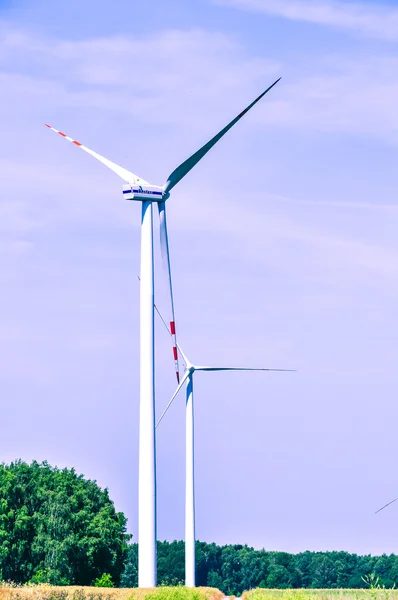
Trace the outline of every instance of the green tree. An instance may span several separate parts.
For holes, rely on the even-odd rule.
[[[185,546],[183,541],[163,542],[157,541],[157,556],[158,578],[158,584],[175,586],[184,583],[185,577]]]
[[[207,581],[207,585],[208,587],[212,587],[220,590],[224,587],[224,583],[222,578],[220,574],[218,572],[214,571],[210,571],[208,574]]]
[[[125,563],[125,568],[121,577],[120,585],[124,588],[129,588],[138,587],[138,544],[136,543],[129,544],[126,558]]]
[[[266,583],[268,588],[274,588],[285,589],[291,587],[290,580],[290,575],[288,570],[285,566],[277,564],[271,564],[269,568],[269,573],[266,579]]]
[[[330,588],[335,587],[336,581],[336,576],[335,565],[332,559],[327,555],[322,554],[316,558],[316,562],[315,575],[316,579],[313,583],[313,587],[320,588]]]
[[[240,562],[238,554],[235,547],[231,545],[223,547],[221,558],[222,563],[221,567],[221,571],[223,582],[223,591],[228,595],[236,595],[238,594],[240,579]]]
[[[114,587],[114,584],[113,584],[111,575],[107,573],[104,573],[101,577],[96,579],[94,583],[94,587],[101,587],[110,588]]]
[[[28,465],[20,460],[9,465],[0,464],[0,574],[2,579],[22,583],[29,581],[46,581],[53,584],[69,584],[88,585],[105,573],[109,573],[115,582],[119,583],[127,548],[126,519],[122,513],[117,513],[106,489],[102,490],[95,481],[88,480],[74,470],[53,468],[46,462],[40,464],[35,461]]]
[[[215,581],[215,574],[218,574],[221,578],[221,567],[222,563],[221,559],[222,547],[218,546],[214,543],[209,543],[197,541],[196,544],[196,582],[198,586],[203,586],[210,585],[209,580],[209,576],[211,581]],[[212,575],[210,578],[210,572]],[[220,588],[220,586],[214,586]]]
[[[396,588],[398,584],[398,558],[397,556],[393,556],[391,560],[391,567],[389,573],[389,578],[392,583]]]

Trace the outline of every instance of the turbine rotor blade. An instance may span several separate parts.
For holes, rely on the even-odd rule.
[[[209,141],[174,170],[169,176],[164,188],[165,193],[169,192],[207,153],[246,113],[266,94],[279,82],[281,78],[279,78],[270,86],[236,117],[224,128]]]
[[[167,323],[163,317],[156,304],[154,304],[154,307],[169,334],[170,334],[170,329]]]
[[[154,307],[157,313],[166,329],[170,336],[170,330],[169,326],[157,306],[154,302]],[[177,346],[178,350],[187,364],[189,362],[181,347],[179,343],[177,341]],[[140,282],[140,278],[138,275],[137,277]]]
[[[376,511],[374,514],[377,514],[378,513],[393,503],[398,500],[398,497],[394,499]]]
[[[174,393],[172,397],[167,405],[164,410],[156,425],[156,429],[158,427],[167,412],[175,398],[179,392],[189,375],[189,371],[186,371],[184,375]]]
[[[171,318],[170,321],[170,327],[169,332],[172,338],[173,348],[173,356],[177,381],[178,384],[180,379],[179,372],[178,351],[176,334],[175,319],[173,294],[172,283],[169,248],[168,239],[165,201],[163,201],[158,203],[159,216],[160,222],[160,243],[163,267],[169,290],[169,309]]]
[[[148,182],[122,167],[114,163],[108,159],[102,156],[73,139],[68,136],[62,132],[58,130],[47,124],[44,125],[58,134],[98,160],[114,172],[126,182],[132,184],[137,183],[146,185],[150,185]]]
[[[195,366],[195,370],[200,371],[258,371],[281,372],[297,372],[293,369],[284,369],[262,368],[257,368],[235,367],[222,367],[200,366]]]
[[[156,304],[154,304],[154,307],[157,313],[164,325],[166,329],[171,336],[170,329],[166,321],[162,315]],[[176,344],[179,352],[182,356],[184,361],[186,361],[185,362],[187,366],[189,362],[180,345],[176,340]]]

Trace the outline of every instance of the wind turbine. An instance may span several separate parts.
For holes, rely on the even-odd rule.
[[[178,349],[185,363],[185,372],[172,397],[163,412],[156,426],[157,428],[184,384],[186,381],[186,421],[185,425],[186,445],[186,467],[185,490],[185,585],[188,587],[195,587],[195,544],[196,540],[195,527],[195,497],[194,474],[194,408],[193,385],[193,376],[196,371],[216,372],[217,371],[268,371],[291,372],[294,370],[286,369],[235,367],[205,366],[200,366],[192,364],[182,350],[179,344]],[[156,305],[154,306],[164,325],[168,329],[167,324]]]
[[[160,225],[160,239],[163,264],[166,270],[169,287],[169,302],[171,314],[170,331],[173,338],[173,356],[177,379],[179,383],[179,369],[172,286],[165,203],[171,191],[225,134],[269,91],[279,82],[280,77],[224,128],[172,172],[163,186],[153,185],[129,171],[97,153],[60,131],[47,124],[46,126],[101,162],[124,180],[123,195],[126,200],[142,201],[141,236],[141,274],[140,297],[140,396],[138,514],[139,552],[139,568],[138,579],[139,587],[156,587],[156,457],[154,367],[154,266],[153,243],[153,218],[152,203],[156,202],[158,206]]]

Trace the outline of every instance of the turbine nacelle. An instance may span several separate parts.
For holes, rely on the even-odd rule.
[[[145,184],[140,185],[137,183],[132,184],[126,184],[122,186],[123,197],[128,200],[133,200],[142,202],[145,201],[161,202],[167,199],[164,194],[162,188],[158,186]]]

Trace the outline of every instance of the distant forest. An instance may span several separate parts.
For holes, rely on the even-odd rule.
[[[379,584],[391,587],[398,583],[398,556],[393,554],[374,557],[369,555],[361,556],[342,551],[324,552],[312,552],[308,551],[297,554],[256,550],[247,546],[237,545],[218,546],[214,543],[196,542],[197,585],[215,587],[221,590],[227,595],[240,595],[243,591],[258,587],[275,588],[367,588],[363,579],[373,574],[379,578]],[[178,585],[184,582],[184,541],[158,542],[158,584]],[[121,578],[121,587],[137,587],[138,544],[129,544],[128,555],[125,565],[125,570]]]

